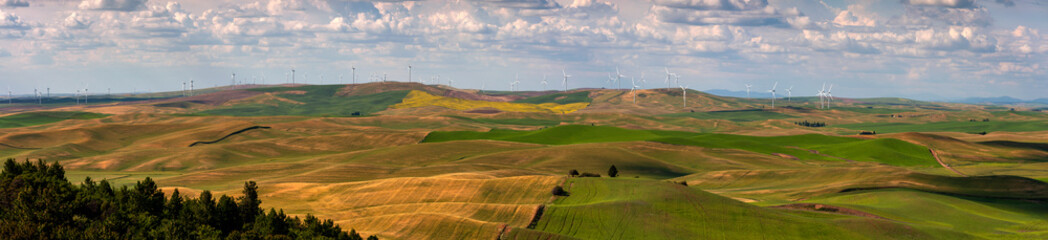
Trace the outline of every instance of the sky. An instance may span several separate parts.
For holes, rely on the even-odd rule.
[[[7,88],[16,94],[32,94],[34,89],[50,88],[52,93],[70,93],[87,88],[91,94],[181,90],[183,82],[192,81],[197,88],[230,85],[233,72],[241,83],[285,83],[293,67],[297,83],[320,84],[351,83],[353,66],[358,84],[383,76],[392,81],[408,81],[408,65],[412,66],[411,79],[475,89],[508,90],[512,81],[520,81],[519,90],[563,89],[563,72],[569,73],[567,88],[610,87],[609,75],[617,70],[623,75],[621,87],[661,88],[678,86],[675,82],[666,83],[666,69],[679,75],[680,85],[699,90],[718,89],[745,91],[745,84],[754,84],[754,91],[765,92],[777,82],[781,93],[792,85],[795,96],[813,96],[825,82],[834,86],[833,95],[847,98],[902,97],[926,100],[945,100],[972,97],[1010,96],[1025,99],[1048,97],[1048,1],[1028,0],[502,0],[394,1],[301,0],[195,0],[173,1],[141,0],[0,0],[0,90]]]

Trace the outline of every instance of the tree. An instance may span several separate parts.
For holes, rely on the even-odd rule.
[[[262,214],[262,211],[260,207],[261,202],[258,197],[257,188],[258,190],[257,184],[253,181],[249,181],[244,184],[244,188],[242,192],[245,195],[239,198],[238,206],[240,210],[240,216],[242,220],[246,223],[254,222],[256,216]]]
[[[573,169],[569,172],[569,174],[571,177],[575,177],[579,175],[579,172],[577,170]]]
[[[568,193],[560,186],[556,186],[551,190],[552,195],[557,196],[568,196]]]
[[[617,168],[613,165],[609,168],[608,173],[609,177],[616,177],[618,176],[618,172]]]

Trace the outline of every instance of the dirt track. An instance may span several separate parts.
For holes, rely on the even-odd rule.
[[[968,175],[962,173],[955,169],[951,167],[947,164],[941,160],[935,151],[931,149],[929,149],[929,150],[938,163],[945,168],[950,170],[962,176],[963,176],[967,177]]]

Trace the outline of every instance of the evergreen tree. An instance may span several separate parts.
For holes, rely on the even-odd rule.
[[[613,165],[609,168],[608,173],[609,177],[616,177],[618,176],[618,172],[617,168]]]

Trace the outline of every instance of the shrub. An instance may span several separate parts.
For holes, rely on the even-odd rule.
[[[608,173],[609,177],[616,177],[618,176],[618,172],[617,168],[613,165],[609,168]]]
[[[556,186],[551,190],[552,195],[557,196],[569,196],[569,193],[564,190],[561,186]]]
[[[573,169],[569,172],[569,175],[572,177],[576,177],[580,174],[579,173],[577,170]]]
[[[586,172],[584,172],[580,174],[579,177],[601,177],[601,175],[599,174],[592,173]]]

